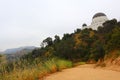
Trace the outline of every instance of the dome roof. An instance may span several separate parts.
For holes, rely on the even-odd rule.
[[[103,13],[96,13],[93,17],[93,19],[97,17],[103,16],[107,16]]]

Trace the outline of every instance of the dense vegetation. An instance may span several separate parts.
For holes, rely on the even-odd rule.
[[[116,50],[120,50],[120,22],[116,22],[118,21],[115,19],[107,21],[103,24],[103,27],[98,27],[98,30],[86,29],[82,30],[80,29],[76,29],[74,32],[74,33],[69,34],[67,33],[63,35],[62,40],[57,34],[53,40],[51,37],[46,38],[40,45],[42,47],[33,50],[31,53],[25,55],[18,60],[17,61],[5,64],[0,69],[0,75],[2,75],[2,77],[1,79],[5,80],[9,79],[10,80],[32,80],[37,79],[41,76],[43,76],[49,73],[55,72],[65,68],[72,67],[72,61],[73,63],[78,62],[86,62],[90,63],[90,62],[94,63],[98,61],[98,60],[102,61],[104,60],[106,55],[110,55],[110,52]],[[117,53],[117,57],[120,56],[120,52],[118,55]],[[13,78],[15,79],[10,79]]]
[[[64,34],[63,38],[61,40],[60,37],[56,35],[54,40],[50,37],[46,38],[41,44],[41,48],[40,49],[36,49],[30,54],[26,55],[26,58],[30,57],[34,60],[37,57],[48,57],[55,56],[69,60],[76,62],[77,61],[91,61],[91,60],[95,61],[102,60],[106,54],[107,54],[111,51],[116,49],[120,49],[120,22],[116,22],[118,21],[115,19],[107,21],[103,24],[103,27],[98,27],[98,30],[86,29],[83,30],[79,29],[75,30],[74,33],[68,34]]]

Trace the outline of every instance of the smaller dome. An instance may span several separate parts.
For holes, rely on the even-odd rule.
[[[103,16],[107,16],[103,13],[96,13],[93,17],[93,19],[97,17]]]

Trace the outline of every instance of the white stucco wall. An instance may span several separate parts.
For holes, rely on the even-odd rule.
[[[109,19],[105,16],[99,16],[101,17],[97,17],[93,19],[91,25],[88,27],[91,28],[94,30],[98,30],[96,29],[100,26],[104,26],[102,24]]]
[[[88,28],[92,28],[93,30],[97,30],[97,29],[100,25],[102,28],[103,25],[102,24],[106,21],[108,20],[107,16],[101,16],[99,17],[93,18],[92,21],[91,25],[89,26],[82,27],[82,29]]]

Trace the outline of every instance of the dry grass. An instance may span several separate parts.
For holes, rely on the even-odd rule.
[[[51,73],[55,73],[54,72],[62,70],[62,69],[72,67],[72,62],[66,60],[55,58],[51,58],[53,59],[50,59],[42,63],[37,63],[31,66],[27,66],[27,68],[25,64],[24,65],[24,69],[23,69],[18,66],[18,68],[17,68],[15,63],[13,66],[13,70],[9,72],[7,70],[5,71],[6,68],[4,67],[2,68],[4,72],[0,74],[0,80],[39,80],[43,78],[45,76]]]

